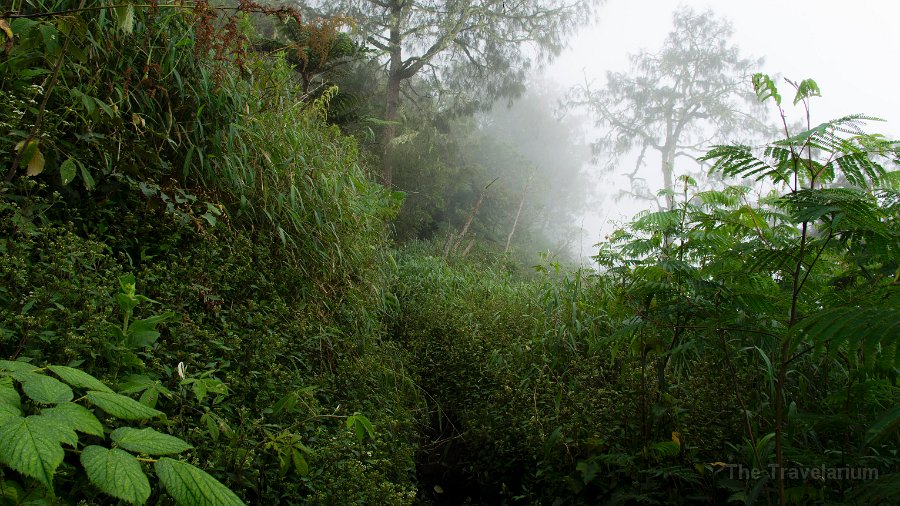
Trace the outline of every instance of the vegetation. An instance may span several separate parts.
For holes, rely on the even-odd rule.
[[[897,333],[900,317],[900,144],[865,130],[876,119],[858,115],[815,124],[813,119],[816,81],[787,82],[807,124],[798,128],[783,121],[783,136],[761,146],[733,144],[707,148],[702,160],[729,185],[705,191],[687,174],[674,174],[667,208],[641,214],[598,246],[595,270],[569,267],[564,255],[548,253],[526,274],[522,253],[536,245],[559,244],[566,232],[552,229],[578,212],[583,202],[551,177],[554,169],[578,182],[584,153],[567,141],[578,122],[554,119],[545,96],[533,93],[525,104],[467,115],[428,92],[398,120],[389,154],[385,150],[378,61],[344,28],[360,21],[347,17],[314,19],[296,10],[243,0],[235,3],[113,4],[104,1],[22,0],[0,14],[0,175],[0,433],[0,504],[895,504],[900,498],[900,362]],[[775,80],[757,73],[746,88],[785,119],[788,107]],[[391,157],[405,195],[375,182],[386,157]],[[564,157],[516,145],[534,137],[569,150]],[[410,91],[436,91],[426,79],[407,77]]]

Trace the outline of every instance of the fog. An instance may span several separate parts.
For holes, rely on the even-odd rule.
[[[759,71],[796,80],[814,78],[823,92],[812,104],[813,124],[857,112],[882,118],[886,122],[869,124],[870,131],[883,133],[893,138],[900,138],[900,99],[896,90],[900,57],[900,38],[894,25],[900,17],[900,3],[886,0],[862,0],[855,2],[797,0],[783,1],[765,0],[753,2],[666,1],[640,2],[625,0],[610,0],[599,9],[597,22],[580,30],[570,41],[568,49],[544,69],[543,80],[553,82],[563,90],[589,81],[597,88],[604,87],[607,71],[629,71],[629,55],[644,49],[655,52],[671,30],[673,10],[685,5],[699,12],[708,9],[731,22],[734,30],[731,42],[740,48],[742,55],[765,59]],[[593,254],[593,244],[637,212],[653,205],[649,202],[617,197],[621,190],[628,188],[628,180],[620,173],[632,171],[634,157],[622,160],[622,170],[601,171],[598,166],[585,167],[594,180],[589,197],[594,204],[574,226],[584,227],[584,238],[577,253],[583,260]],[[663,186],[659,166],[650,161],[640,174],[646,178],[648,187],[653,191]],[[788,103],[791,96],[782,78],[780,85]],[[676,175],[692,167],[676,166]],[[594,131],[594,137],[598,139],[602,132]]]

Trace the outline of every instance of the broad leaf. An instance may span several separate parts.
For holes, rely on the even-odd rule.
[[[210,475],[198,468],[190,464],[164,457],[155,463],[155,470],[160,480],[169,494],[180,506],[236,506],[244,504],[233,492]]]
[[[109,414],[118,418],[126,420],[143,420],[162,415],[163,413],[147,406],[133,399],[119,394],[104,392],[91,391],[86,394],[87,398],[90,402]]]
[[[22,390],[27,396],[38,403],[47,404],[54,404],[71,401],[74,395],[70,387],[56,379],[45,375],[33,373],[17,373],[13,376],[22,383]]]
[[[3,370],[13,372],[31,372],[39,369],[39,368],[27,362],[18,361],[0,360],[0,370]]]
[[[21,417],[22,413],[19,407],[9,404],[4,403],[0,403],[0,426],[1,426],[10,420],[14,418]]]
[[[8,377],[0,377],[0,404],[8,404],[17,407],[21,405],[20,395],[13,385],[12,379]]]
[[[302,454],[299,450],[295,448],[291,448],[293,464],[297,472],[300,476],[307,476],[309,473],[309,467],[307,462]]]
[[[133,504],[142,504],[146,502],[151,492],[150,484],[139,463],[130,453],[117,449],[108,449],[93,445],[84,449],[80,459],[91,482],[105,493]]]
[[[68,158],[60,165],[59,170],[61,182],[64,186],[70,183],[75,177],[77,168],[75,162],[72,158]]]
[[[176,313],[170,311],[144,319],[136,320],[129,325],[125,345],[131,348],[143,348],[151,346],[158,338],[161,334],[155,329],[158,324],[174,319]]]
[[[77,435],[48,417],[40,416],[30,416],[26,418],[13,419],[0,427],[0,462],[17,471],[38,481],[51,490],[53,475],[65,456],[61,445],[62,441],[73,446],[77,443]]]
[[[181,453],[193,447],[181,439],[173,436],[161,433],[151,428],[139,429],[127,427],[123,427],[113,431],[110,437],[115,442],[122,448],[135,452],[153,455],[160,455]]]
[[[86,408],[80,405],[72,403],[63,403],[51,408],[42,409],[41,414],[45,416],[59,421],[75,430],[102,438],[104,434],[103,426],[93,413]]]
[[[85,389],[112,393],[113,391],[105,384],[93,376],[78,369],[65,366],[51,365],[47,367],[64,381],[70,385]]]

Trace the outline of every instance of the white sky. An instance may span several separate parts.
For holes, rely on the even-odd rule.
[[[739,0],[609,0],[599,10],[599,21],[594,25],[583,29],[570,41],[569,48],[546,71],[546,77],[566,88],[583,82],[586,75],[599,88],[604,84],[606,71],[628,71],[628,55],[642,49],[657,50],[671,29],[672,13],[681,4],[699,11],[709,8],[718,15],[731,21],[735,32],[732,41],[740,47],[744,56],[765,57],[763,72],[799,80],[813,77],[822,89],[822,97],[812,102],[813,123],[853,113],[862,113],[883,118],[887,122],[870,124],[870,131],[883,133],[894,138],[900,138],[900,32],[897,25],[900,20],[900,1],[896,0]],[[594,254],[591,244],[614,228],[611,221],[626,219],[648,205],[615,201],[610,197],[625,185],[616,174],[608,174],[597,189],[598,194],[608,195],[595,216],[585,217],[584,226],[589,238],[584,247],[583,255]],[[646,172],[652,189],[663,186],[658,167]],[[788,99],[787,83],[778,83],[783,95]]]

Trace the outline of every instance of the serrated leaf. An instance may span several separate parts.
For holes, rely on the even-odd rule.
[[[86,408],[80,405],[72,403],[64,403],[53,407],[41,410],[42,415],[55,419],[75,430],[102,438],[104,434],[103,426],[93,413]]]
[[[149,407],[154,408],[158,402],[159,392],[156,388],[151,387],[146,389],[141,395],[138,401]]]
[[[0,462],[17,471],[38,481],[51,490],[53,489],[52,479],[56,469],[64,458],[64,452],[61,446],[62,442],[73,445],[77,442],[77,437],[52,419],[40,415],[12,420],[0,426]]]
[[[140,392],[154,385],[154,381],[146,375],[130,375],[125,377],[123,382],[118,387],[119,393],[124,394],[131,394]]]
[[[3,370],[13,372],[31,372],[39,369],[39,368],[27,362],[18,361],[0,360],[0,370]]]
[[[81,455],[81,462],[91,482],[106,494],[133,504],[142,504],[146,502],[151,492],[149,481],[135,457],[124,451],[117,449],[109,449],[93,445],[85,448]]]
[[[70,401],[75,397],[70,387],[52,377],[41,374],[22,372],[14,374],[14,377],[21,382],[23,392],[30,398],[38,403],[47,404],[56,404]]]
[[[93,376],[78,369],[65,366],[49,365],[48,368],[55,374],[68,384],[73,386],[90,390],[113,393],[113,391],[105,384]]]
[[[131,348],[143,348],[151,346],[158,338],[161,334],[156,329],[158,324],[173,320],[176,314],[170,311],[144,319],[134,320],[129,326],[126,333],[127,337],[125,344]]]
[[[59,169],[61,182],[64,186],[70,183],[75,177],[77,168],[75,163],[72,158],[68,158],[60,165]]]
[[[10,420],[14,418],[21,417],[22,413],[20,409],[16,406],[9,404],[4,403],[0,403],[0,426],[1,426]]]
[[[20,395],[13,385],[12,379],[9,377],[0,377],[0,404],[6,404],[18,407],[21,405]]]
[[[244,504],[231,490],[207,473],[191,464],[163,457],[156,462],[154,467],[159,478],[168,493],[180,506],[239,506]]]
[[[135,400],[119,394],[104,392],[91,391],[86,394],[87,399],[92,403],[107,413],[118,418],[126,420],[143,420],[162,415],[162,412],[146,406]]]
[[[134,452],[152,455],[163,455],[180,453],[194,447],[180,438],[159,432],[151,428],[138,429],[127,427],[122,427],[112,432],[111,439],[123,448]]]

